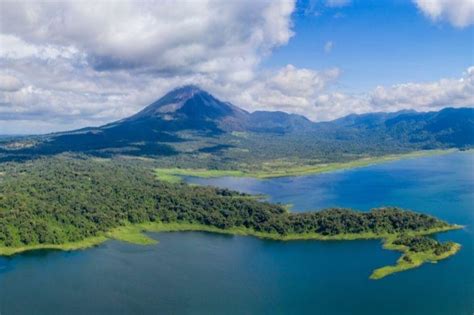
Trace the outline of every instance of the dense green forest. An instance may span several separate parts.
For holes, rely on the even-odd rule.
[[[152,170],[132,160],[76,159],[64,157],[45,158],[23,163],[0,163],[0,246],[11,247],[40,244],[59,244],[78,241],[109,231],[113,228],[132,223],[160,222],[169,223],[177,222],[201,224],[221,229],[244,228],[259,232],[282,235],[317,233],[330,236],[346,234],[374,233],[379,235],[408,233],[449,228],[449,224],[430,216],[396,208],[383,208],[362,212],[346,209],[333,209],[304,213],[291,213],[284,206],[261,201],[258,197],[213,187],[190,186],[184,183],[175,184],[158,181],[154,176]],[[415,239],[403,238],[399,241],[416,251],[427,246],[442,251],[437,242],[425,237]]]

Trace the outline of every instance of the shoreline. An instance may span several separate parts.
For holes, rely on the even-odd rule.
[[[328,236],[315,233],[281,235],[276,233],[259,232],[248,228],[241,228],[221,229],[216,227],[199,224],[187,223],[173,223],[149,222],[138,224],[129,224],[115,228],[98,236],[85,239],[81,241],[62,244],[42,244],[19,247],[0,247],[0,256],[9,257],[26,252],[38,250],[55,250],[62,251],[83,250],[97,246],[109,240],[116,240],[138,245],[152,245],[160,242],[143,233],[147,232],[158,233],[165,232],[201,232],[254,237],[265,240],[280,241],[286,242],[295,241],[340,241],[363,240],[372,240],[379,239],[384,242],[383,248],[389,250],[401,251],[403,254],[397,261],[396,265],[390,266],[385,266],[374,270],[369,278],[373,280],[377,280],[394,273],[399,272],[418,267],[427,262],[434,263],[456,254],[461,248],[461,244],[453,243],[453,248],[449,251],[441,255],[437,256],[432,253],[423,252],[410,254],[413,263],[408,263],[403,260],[403,256],[408,255],[408,248],[400,245],[395,245],[392,243],[400,234],[378,234],[369,232],[365,233],[349,234],[341,234]],[[446,227],[419,231],[412,231],[404,234],[414,236],[425,236],[464,228],[463,226],[457,225],[451,225]]]
[[[114,228],[97,236],[91,237],[80,241],[61,244],[39,244],[16,247],[4,247],[0,246],[0,257],[11,256],[29,251],[42,250],[57,250],[68,251],[85,249],[99,245],[109,240],[117,240],[139,245],[148,245],[157,243],[158,242],[142,233],[149,232],[155,233],[180,232],[206,232],[220,234],[255,237],[265,240],[280,241],[288,242],[293,241],[340,241],[386,239],[390,239],[399,235],[395,233],[389,234],[378,234],[370,232],[350,234],[324,235],[316,233],[294,234],[289,234],[283,235],[275,233],[261,232],[242,227],[238,228],[223,229],[212,226],[183,222],[170,223],[154,222],[148,222],[137,224],[128,224]],[[423,236],[456,230],[463,229],[465,226],[455,224],[446,227],[427,230],[413,231],[404,234],[412,236]]]
[[[343,170],[348,170],[395,161],[447,154],[459,152],[469,152],[474,150],[462,151],[458,149],[441,149],[437,150],[430,150],[416,151],[400,154],[395,154],[376,157],[368,157],[347,162],[341,162],[313,165],[305,165],[289,167],[277,166],[272,170],[245,171],[239,170],[215,170],[201,169],[179,168],[155,168],[154,171],[158,180],[174,183],[181,182],[184,176],[198,177],[202,178],[231,177],[244,177],[260,179],[265,179],[285,177],[313,175],[317,174],[326,173]]]

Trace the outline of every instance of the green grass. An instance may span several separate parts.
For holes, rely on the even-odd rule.
[[[389,155],[378,157],[368,157],[347,162],[335,163],[325,163],[313,165],[296,165],[286,162],[268,162],[263,164],[259,169],[254,171],[246,170],[218,170],[175,168],[159,168],[155,169],[155,174],[159,180],[175,183],[181,181],[182,176],[190,176],[206,178],[227,176],[238,177],[250,177],[263,179],[272,178],[294,176],[300,176],[334,171],[338,170],[349,169],[398,160],[411,158],[452,153],[458,150],[454,149],[447,150],[435,150],[415,151],[410,153]]]
[[[380,279],[391,274],[418,267],[427,262],[435,262],[449,257],[455,254],[462,247],[456,243],[451,250],[443,254],[438,256],[431,252],[425,252],[417,253],[409,252],[407,247],[393,244],[393,241],[399,236],[396,234],[386,234],[366,233],[329,235],[323,235],[315,233],[281,235],[276,233],[259,232],[251,229],[241,227],[237,228],[221,229],[216,227],[199,224],[180,222],[182,223],[172,223],[151,222],[139,224],[128,224],[114,229],[97,237],[93,237],[77,242],[61,244],[47,244],[16,247],[0,247],[0,256],[10,256],[26,251],[46,249],[51,250],[59,250],[68,251],[88,248],[102,243],[110,239],[114,239],[140,245],[152,245],[158,242],[142,233],[147,232],[174,232],[195,231],[233,235],[252,236],[264,239],[279,241],[313,240],[320,241],[340,241],[374,239],[384,239],[384,249],[400,251],[409,256],[412,261],[411,264],[403,259],[403,254],[395,266],[387,266],[374,270],[369,279]],[[452,225],[447,227],[407,233],[407,235],[427,235],[462,228],[462,226],[456,225]]]
[[[105,234],[107,237],[113,239],[134,244],[143,245],[152,245],[157,243],[157,241],[149,237],[143,233],[144,229],[139,225],[128,225],[116,228]]]

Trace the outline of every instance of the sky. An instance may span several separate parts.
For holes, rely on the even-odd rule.
[[[0,134],[25,134],[44,133],[100,125],[129,116],[157,99],[173,88],[188,84],[195,84],[224,100],[248,110],[278,110],[305,115],[313,121],[328,121],[351,113],[388,112],[403,110],[431,111],[447,107],[474,107],[474,0],[298,0],[255,0],[119,1],[0,1]]]

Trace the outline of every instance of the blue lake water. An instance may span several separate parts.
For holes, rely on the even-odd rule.
[[[194,183],[215,185],[252,193],[266,194],[272,202],[291,203],[294,211],[315,210],[332,206],[350,207],[364,210],[383,205],[393,205],[431,214],[451,222],[466,225],[465,229],[442,234],[437,238],[453,240],[462,244],[463,248],[458,254],[437,264],[430,264],[376,281],[367,279],[373,269],[396,261],[398,253],[381,249],[380,241],[325,242],[311,241],[284,242],[259,240],[255,238],[191,232],[150,234],[160,243],[152,246],[139,246],[111,241],[92,249],[72,252],[43,251],[27,253],[10,258],[0,258],[0,314],[269,314],[374,315],[387,314],[400,315],[421,314],[472,315],[474,311],[474,238],[472,226],[474,222],[474,154],[465,152],[394,162],[345,171],[310,176],[261,180],[242,178],[186,179]]]

